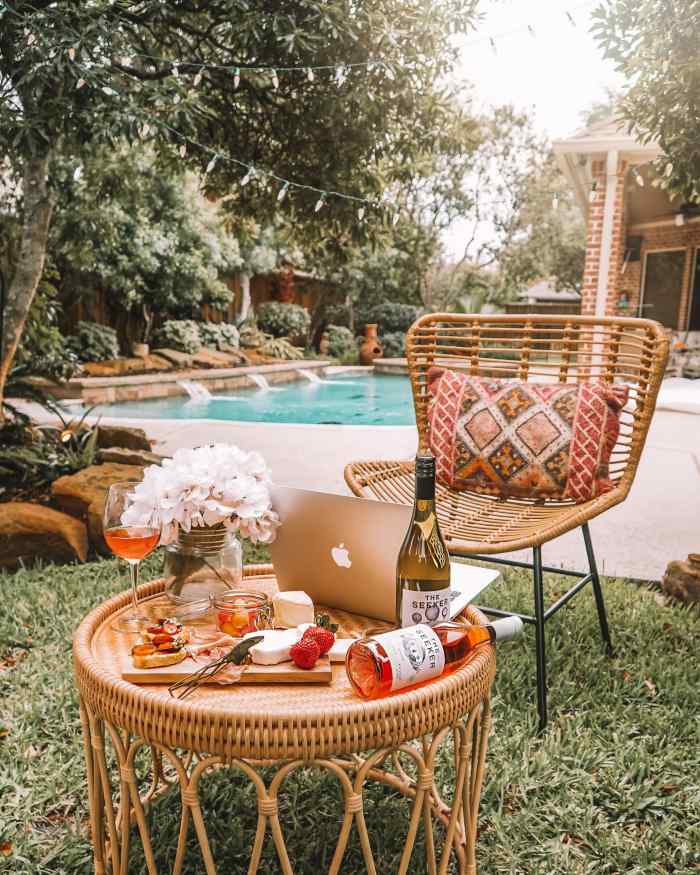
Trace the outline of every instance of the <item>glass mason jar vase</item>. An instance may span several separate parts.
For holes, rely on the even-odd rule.
[[[240,543],[235,534],[221,526],[192,528],[188,533],[180,529],[176,540],[164,548],[165,561],[164,565],[165,591],[169,599],[176,605],[190,605],[194,603],[206,603],[209,608],[214,597],[239,586],[242,579],[242,551]]]

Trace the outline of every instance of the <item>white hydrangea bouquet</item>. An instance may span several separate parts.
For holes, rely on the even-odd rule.
[[[178,449],[171,459],[165,459],[162,464],[146,467],[142,481],[135,486],[133,501],[121,518],[124,525],[156,527],[161,529],[161,544],[172,544],[181,531],[188,533],[197,528],[222,527],[255,543],[270,544],[275,538],[280,519],[272,509],[270,491],[270,473],[261,455],[256,452],[246,452],[236,446],[224,444],[214,444],[191,449]]]

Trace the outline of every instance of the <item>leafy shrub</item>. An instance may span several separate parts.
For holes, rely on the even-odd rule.
[[[167,348],[190,354],[195,352],[202,347],[199,324],[192,320],[167,320],[155,334],[155,342],[156,346]]]
[[[289,341],[284,338],[272,338],[265,341],[259,349],[259,352],[263,355],[281,359],[294,360],[303,359],[304,355],[303,351],[297,347],[293,346]]]
[[[405,356],[405,344],[406,336],[404,332],[398,331],[390,332],[380,336],[379,340],[383,348],[383,355],[387,358],[399,358]]]
[[[58,381],[70,379],[78,368],[78,358],[69,348],[66,339],[57,326],[59,307],[56,299],[58,291],[51,281],[57,274],[52,267],[47,266],[31,305],[19,347],[15,359],[16,364],[25,365],[28,373]]]
[[[276,338],[283,337],[288,337],[293,341],[304,343],[310,327],[311,319],[309,312],[303,307],[299,305],[274,301],[269,301],[256,308],[257,322],[260,329]]]
[[[220,350],[226,347],[239,347],[239,332],[236,326],[230,323],[222,323],[202,322],[198,325],[201,344],[207,348]]]
[[[352,332],[349,328],[337,325],[328,325],[327,330],[329,342],[329,354],[335,358],[342,359],[358,351],[357,342]]]
[[[328,305],[325,310],[325,317],[328,325],[350,328],[351,314],[350,308],[345,304],[336,303]]]
[[[0,445],[0,496],[15,498],[45,490],[57,477],[74,473],[93,464],[96,458],[98,430],[96,426],[85,425],[85,419],[92,409],[88,409],[79,420],[66,421],[59,408],[53,408],[60,421],[60,425],[46,425],[24,430],[20,438],[11,445]]]
[[[85,321],[78,321],[76,333],[67,338],[67,346],[77,357],[82,362],[98,362],[117,358],[119,354],[119,346],[116,331],[110,327],[93,322]]]
[[[242,326],[240,330],[240,345],[245,348],[255,348],[259,347],[267,340],[271,339],[271,335],[264,334],[258,327],[255,319],[248,319]]]
[[[391,302],[385,302],[375,306],[369,310],[365,321],[378,324],[379,335],[385,335],[396,332],[406,332],[411,325],[421,314],[421,308],[413,305]]]

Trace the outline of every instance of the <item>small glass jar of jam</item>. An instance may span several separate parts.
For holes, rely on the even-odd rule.
[[[263,592],[235,590],[231,590],[214,595],[212,600],[216,617],[216,623],[219,630],[224,633],[236,638],[241,637],[248,633],[272,628],[272,612],[269,598]]]

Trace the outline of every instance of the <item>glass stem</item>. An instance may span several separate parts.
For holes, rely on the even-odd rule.
[[[138,597],[137,592],[139,577],[139,562],[136,560],[127,560],[129,565],[130,576],[132,592],[132,607],[134,614],[138,613]]]

